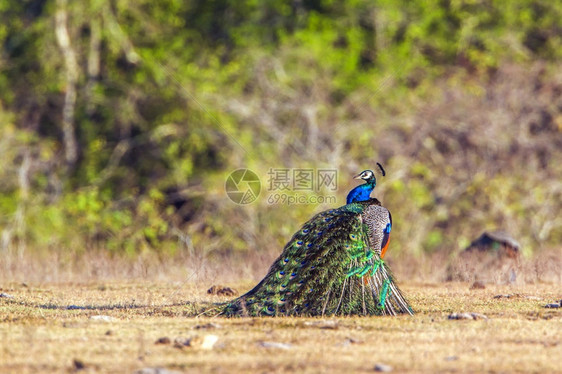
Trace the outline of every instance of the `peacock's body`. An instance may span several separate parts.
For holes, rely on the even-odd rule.
[[[221,314],[229,316],[287,316],[306,315],[310,316],[327,315],[395,315],[401,313],[413,314],[412,310],[399,289],[387,265],[382,259],[388,246],[392,222],[390,212],[380,204],[379,200],[368,198],[364,201],[354,201],[339,208],[321,212],[305,223],[286,245],[280,257],[274,262],[265,278],[249,292],[227,304]],[[371,171],[369,177],[374,176]]]

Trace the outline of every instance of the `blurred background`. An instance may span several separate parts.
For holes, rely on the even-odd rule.
[[[374,193],[394,215],[393,236],[388,256],[398,274],[409,279],[446,280],[448,267],[468,245],[486,231],[504,230],[520,243],[521,258],[531,264],[537,281],[548,266],[560,277],[562,225],[562,3],[548,0],[337,1],[327,0],[258,1],[106,0],[0,0],[0,279],[58,281],[80,278],[140,277],[189,279],[208,278],[230,281],[259,279],[295,231],[317,212],[345,204],[346,193],[358,183],[351,176],[382,162],[388,176],[380,177]],[[337,169],[336,202],[292,205],[269,201],[268,173],[273,169]],[[250,168],[261,180],[261,193],[253,203],[239,205],[230,200],[224,188],[228,175],[239,168]]]

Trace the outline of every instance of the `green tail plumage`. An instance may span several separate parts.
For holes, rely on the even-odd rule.
[[[395,315],[401,313],[413,314],[412,309],[401,293],[388,267],[381,258],[381,249],[384,242],[385,224],[390,233],[390,215],[375,198],[367,201],[351,203],[339,208],[320,213],[307,222],[286,245],[280,257],[274,262],[265,278],[249,292],[227,304],[221,311],[222,316],[290,316],[303,315],[308,316],[331,315]]]

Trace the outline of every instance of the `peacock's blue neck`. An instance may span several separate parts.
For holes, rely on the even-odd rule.
[[[351,190],[348,194],[346,200],[348,201],[345,203],[349,204],[354,202],[365,201],[369,200],[371,192],[373,191],[376,185],[376,181],[369,181],[366,183],[358,186]]]

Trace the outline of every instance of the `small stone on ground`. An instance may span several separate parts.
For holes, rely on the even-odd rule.
[[[374,368],[375,371],[380,372],[392,372],[393,368],[390,366],[385,364],[379,363],[377,363]]]
[[[489,319],[486,315],[478,313],[453,313],[448,316],[448,319],[453,320],[459,320],[466,319],[470,320]]]
[[[287,350],[292,348],[292,345],[287,343],[275,342],[262,342],[258,344],[261,345],[259,346],[266,348],[271,348],[282,349]]]
[[[238,291],[232,288],[219,285],[215,285],[213,286],[207,290],[207,293],[210,294],[220,296],[226,296],[231,297],[236,296],[238,295]]]
[[[196,329],[216,329],[221,328],[221,325],[217,323],[208,323],[206,324],[201,325],[197,325],[193,328]]]
[[[501,294],[500,295],[496,295],[495,294],[494,299],[506,298],[510,298],[514,296],[511,294]]]
[[[146,367],[148,368],[143,368],[135,371],[134,374],[180,374],[180,372],[163,368],[158,368]]]
[[[311,327],[316,327],[322,329],[337,329],[338,327],[338,322],[334,320],[327,320],[325,321],[308,321],[304,322],[304,326]]]
[[[168,337],[162,337],[158,339],[157,339],[155,343],[156,344],[171,344],[171,339]]]
[[[117,318],[106,315],[94,315],[89,317],[91,318],[89,319],[96,321],[107,322],[111,322],[117,320],[115,319]]]
[[[176,338],[174,341],[174,347],[179,348],[188,347],[209,350],[213,348],[215,344],[218,340],[218,336],[209,334],[202,337],[200,336],[195,336],[191,338]]]

